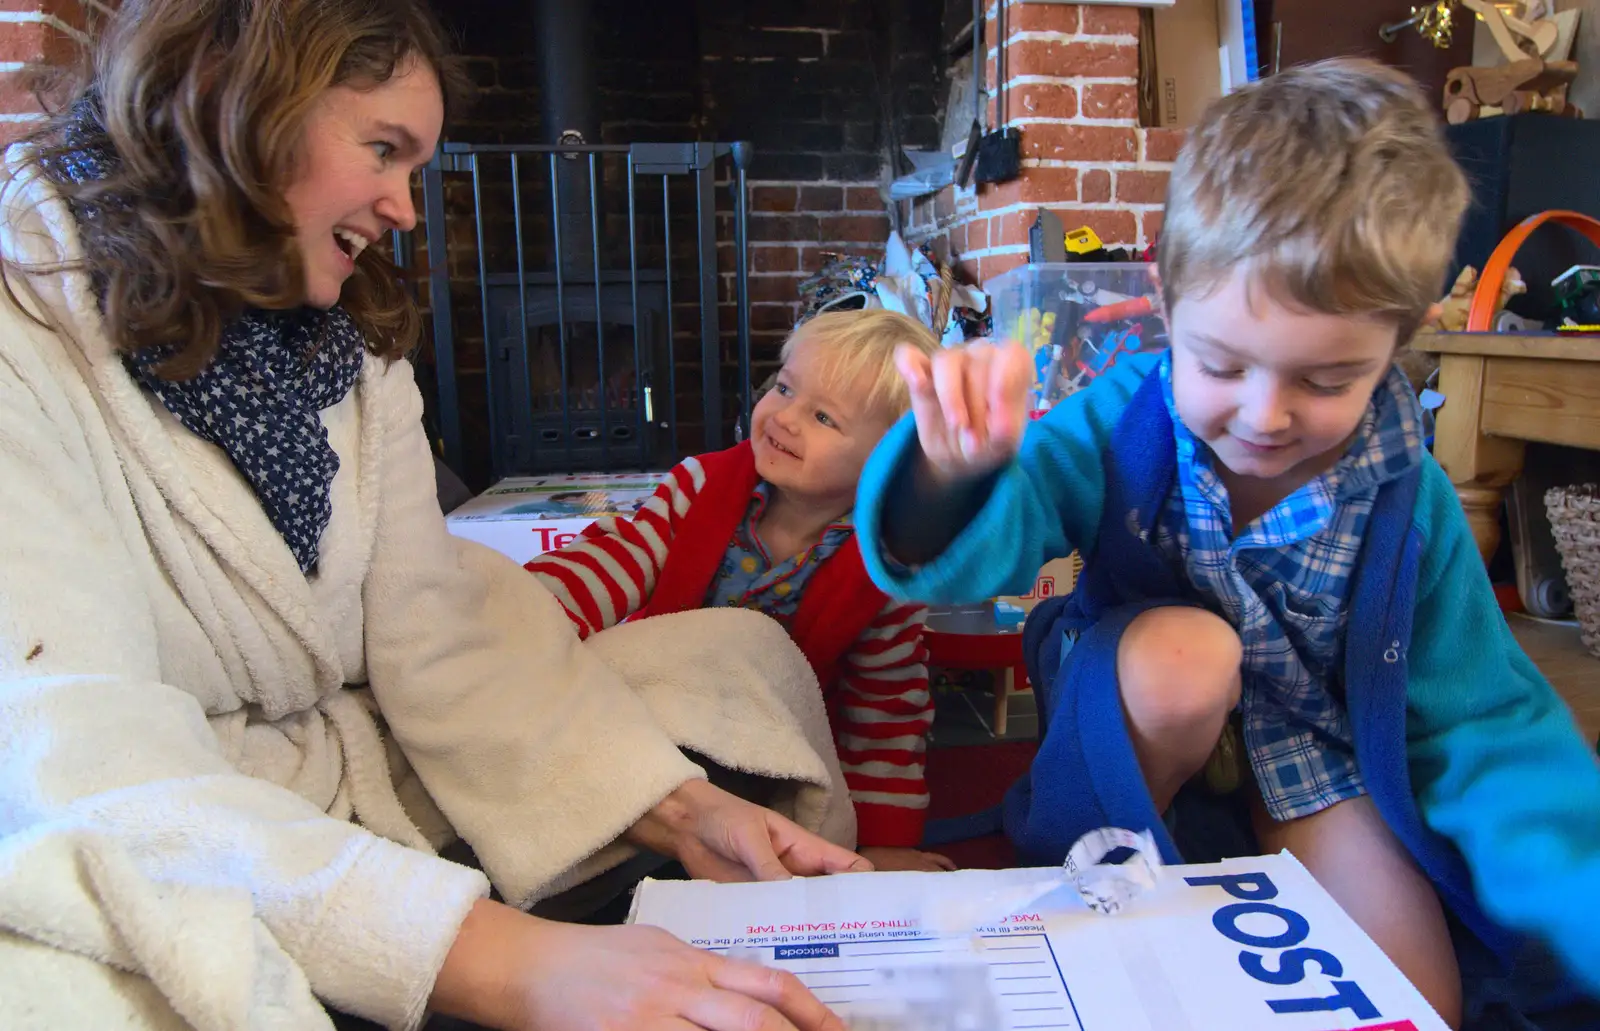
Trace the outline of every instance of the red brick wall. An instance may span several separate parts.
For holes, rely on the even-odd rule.
[[[797,289],[803,279],[823,265],[825,252],[853,253],[879,258],[889,231],[889,221],[877,184],[789,183],[762,181],[751,187],[750,221],[751,275],[752,378],[759,384],[778,364],[778,348],[800,314]]]
[[[1182,138],[1174,131],[1139,127],[1137,97],[1139,15],[1137,8],[1029,3],[1007,0],[1009,123],[1020,129],[1024,169],[1020,178],[1005,184],[950,188],[913,204],[907,234],[916,243],[932,241],[938,251],[954,255],[967,274],[980,283],[1027,261],[1028,230],[1040,206],[1056,211],[1067,229],[1090,225],[1107,246],[1145,247],[1159,234],[1168,173]],[[997,7],[989,6],[990,39],[985,79],[992,96],[996,85],[997,37],[993,32]],[[990,124],[999,124],[991,101]]]
[[[741,4],[703,1],[697,4],[701,128],[717,139],[749,139],[755,147],[749,182],[751,193],[751,377],[759,385],[777,366],[780,346],[799,314],[798,284],[821,266],[828,251],[880,257],[891,225],[879,187],[888,151],[894,144],[919,149],[938,147],[937,91],[943,88],[939,35],[942,4],[935,0],[826,0],[801,4],[790,0],[749,0]],[[734,298],[732,276],[725,276],[722,297]]]
[[[93,0],[0,0],[0,142],[8,142],[39,117],[39,106],[32,92],[30,80],[32,67],[40,65],[59,65],[73,61],[87,41],[90,27],[107,5]]]

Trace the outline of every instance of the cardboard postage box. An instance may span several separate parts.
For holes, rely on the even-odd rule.
[[[522,564],[545,552],[562,548],[598,518],[610,516],[632,517],[669,473],[581,474],[503,479],[482,494],[459,507],[447,517],[447,527],[454,535],[482,543]]]
[[[631,921],[662,927],[694,945],[790,970],[855,1031],[916,1027],[921,1031],[1040,1029],[1079,1031],[1444,1031],[1445,1025],[1408,981],[1291,855],[1284,853],[1208,865],[1158,868],[1149,886],[1112,916],[1091,910],[1062,869],[861,874],[748,884],[645,881],[636,892]]]

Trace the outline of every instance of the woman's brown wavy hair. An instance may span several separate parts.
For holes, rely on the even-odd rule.
[[[247,308],[285,309],[304,303],[304,270],[283,191],[292,178],[309,109],[329,86],[376,87],[416,60],[435,71],[444,90],[447,116],[465,92],[444,31],[424,0],[123,0],[81,65],[53,87],[57,110],[23,140],[34,148],[26,164],[37,166],[69,151],[79,101],[92,94],[101,112],[102,138],[118,158],[116,171],[103,180],[59,186],[66,200],[96,209],[83,228],[85,258],[77,266],[101,278],[106,332],[120,351],[172,347],[161,374],[174,380],[195,376],[214,357],[223,327]],[[342,292],[341,303],[364,333],[370,352],[383,357],[402,356],[420,339],[421,317],[395,266],[375,248],[366,249]]]

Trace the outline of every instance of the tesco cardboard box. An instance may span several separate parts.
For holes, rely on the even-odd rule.
[[[448,530],[457,536],[483,544],[521,563],[570,543],[596,519],[611,516],[632,517],[670,472],[578,474],[537,477],[514,477],[501,480],[485,492],[453,511],[446,519]]]
[[[853,1028],[1100,1031],[1445,1031],[1446,1026],[1412,985],[1297,861],[1287,852],[1214,864],[1161,868],[1152,885],[1113,916],[1091,910],[1060,868],[941,873],[871,873],[741,884],[646,880],[636,891],[631,921],[663,928],[695,946],[791,971]]]

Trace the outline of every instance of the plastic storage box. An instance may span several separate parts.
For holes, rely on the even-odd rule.
[[[1024,265],[988,281],[984,287],[990,298],[994,337],[1023,343],[1033,353],[1035,373],[1032,407],[1036,417],[1107,370],[1124,354],[1165,348],[1169,342],[1151,265],[1142,263],[1057,263]]]

